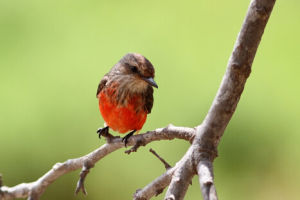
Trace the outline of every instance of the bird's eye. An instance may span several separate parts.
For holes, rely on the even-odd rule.
[[[135,66],[130,66],[130,69],[133,73],[137,73],[138,71],[137,67]]]

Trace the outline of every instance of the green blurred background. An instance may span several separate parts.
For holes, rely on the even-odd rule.
[[[5,185],[12,186],[22,182],[34,181],[50,169],[54,163],[86,154],[104,144],[104,140],[99,140],[95,132],[103,123],[95,96],[98,82],[107,71],[127,52],[138,52],[146,56],[156,68],[156,81],[160,88],[154,92],[155,101],[153,110],[144,127],[144,131],[166,126],[170,123],[180,126],[196,126],[203,120],[217,91],[236,38],[248,7],[249,1],[228,0],[146,1],[129,0],[125,1],[97,1],[53,0],[49,1],[27,0],[0,0],[0,159],[0,171],[4,176]],[[243,199],[299,199],[300,175],[299,171],[300,159],[299,131],[300,113],[300,82],[299,78],[300,26],[300,2],[296,0],[277,1],[253,64],[253,69],[237,109],[221,141],[219,148],[219,156],[215,161],[215,178],[218,194],[222,200]],[[180,159],[189,146],[188,142],[175,140],[155,142],[128,156],[124,154],[124,149],[117,151],[101,160],[90,173],[86,181],[88,196],[74,196],[74,191],[79,171],[68,174],[60,178],[47,189],[42,199],[103,199],[112,200],[131,199],[136,189],[143,187],[165,171],[161,163],[147,150],[151,147],[173,165]],[[201,198],[197,177],[187,192],[186,199],[193,200]],[[153,199],[163,199],[162,195]]]

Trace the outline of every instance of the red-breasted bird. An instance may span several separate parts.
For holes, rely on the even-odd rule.
[[[122,134],[129,132],[122,140],[126,145],[129,137],[133,135],[137,131],[141,130],[146,120],[147,116],[151,111],[153,104],[153,87],[159,88],[154,80],[155,71],[153,66],[150,61],[140,54],[134,53],[127,54],[103,77],[98,86],[97,93],[97,97],[99,101],[99,108],[102,116],[107,126],[98,130],[99,137],[102,135],[108,135],[109,128]]]

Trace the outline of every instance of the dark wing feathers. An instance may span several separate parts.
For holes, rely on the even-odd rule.
[[[153,95],[153,88],[150,86],[149,86],[146,92],[145,97],[145,110],[146,110],[148,114],[150,114],[153,106],[153,100],[154,102]]]

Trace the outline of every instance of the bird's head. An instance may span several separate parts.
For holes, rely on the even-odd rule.
[[[136,90],[141,90],[146,89],[149,85],[153,87],[158,88],[158,86],[154,80],[155,72],[154,68],[150,61],[143,56],[139,54],[135,53],[128,53],[118,62],[112,70],[112,73],[120,75],[119,76],[119,78],[126,79],[126,85]]]

